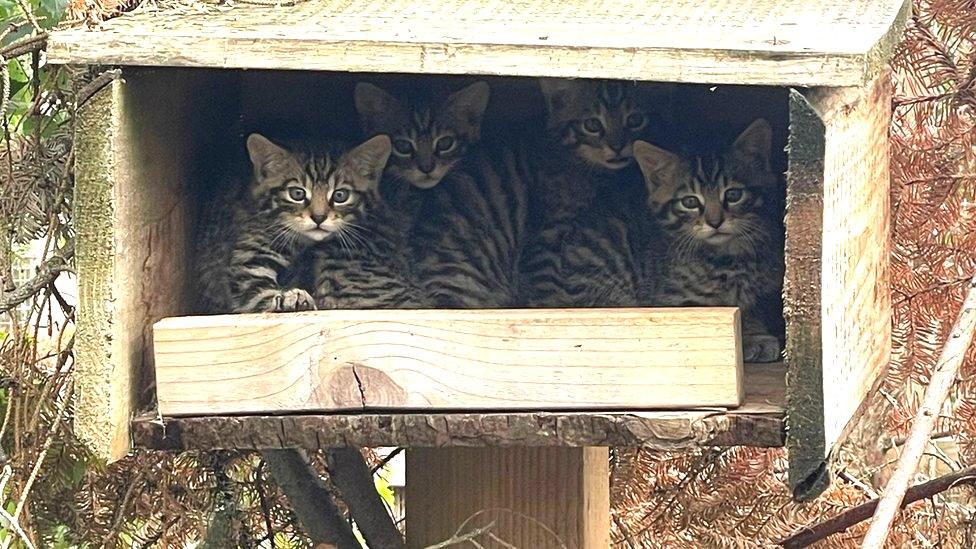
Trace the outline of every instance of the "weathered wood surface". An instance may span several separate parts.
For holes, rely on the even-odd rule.
[[[158,319],[180,313],[185,299],[186,236],[190,226],[185,189],[191,141],[185,138],[194,124],[188,71],[172,71],[167,75],[147,74],[138,78],[115,80],[80,109],[77,132],[76,189],[77,257],[79,277],[77,360],[74,374],[79,394],[74,427],[96,455],[109,460],[123,456],[129,450],[129,424],[133,410],[138,409],[141,393],[151,383],[151,326]]]
[[[888,130],[890,118],[890,81],[886,73],[864,88],[816,89],[791,94],[790,174],[786,223],[787,269],[784,292],[788,335],[787,339],[790,482],[798,499],[816,496],[826,485],[825,459],[874,390],[889,360],[891,345],[891,309],[888,268],[890,241]]]
[[[297,447],[305,448],[402,446],[408,447],[479,446],[632,446],[666,450],[679,450],[705,446],[748,446],[775,447],[784,445],[785,371],[782,364],[756,365],[746,364],[745,399],[742,406],[733,410],[716,409],[642,412],[627,411],[594,413],[571,412],[473,413],[378,413],[356,414],[158,418],[153,414],[142,416],[133,422],[133,439],[136,446],[174,450],[192,450],[250,448],[255,449]]]
[[[122,92],[122,82],[115,81],[90,99],[78,112],[76,118],[75,162],[76,183],[74,209],[76,217],[77,242],[76,261],[80,275],[78,283],[80,302],[75,348],[76,361],[74,379],[78,397],[75,406],[75,432],[101,459],[117,458],[128,450],[129,421],[134,399],[131,393],[132,373],[128,368],[118,368],[118,356],[127,350],[114,323],[116,286],[115,277],[116,248],[113,223],[116,206],[116,195],[113,189],[117,160],[112,146],[120,131],[119,104]]]
[[[284,315],[278,314],[167,318],[153,328],[158,405],[163,416],[385,409],[461,410],[648,409],[739,405],[742,400],[740,339],[736,308],[687,308],[681,309],[359,310],[323,311]]]
[[[610,545],[610,526],[609,465],[608,448],[470,448],[408,449],[406,457],[406,475],[407,549],[421,549],[451,538],[465,522],[462,533],[491,525],[490,532],[512,547],[541,548],[607,549]]]
[[[610,78],[689,82],[816,86],[854,86],[863,84],[882,69],[899,37],[910,8],[908,0],[687,0],[670,2],[553,0],[435,0],[421,3],[408,0],[310,0],[290,6],[224,5],[156,2],[103,24],[95,32],[80,27],[54,33],[49,41],[48,60],[54,63],[281,69],[448,74],[476,74]]]

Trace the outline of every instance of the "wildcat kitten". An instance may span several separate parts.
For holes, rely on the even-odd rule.
[[[495,308],[514,307],[518,305],[518,262],[523,244],[528,212],[528,200],[525,179],[528,173],[524,160],[513,150],[506,148],[485,147],[471,154],[462,167],[449,174],[450,182],[433,189],[411,232],[411,240],[419,280],[435,306],[445,308]]]
[[[418,189],[430,189],[437,185],[466,155],[480,141],[482,120],[488,103],[490,89],[486,82],[477,82],[455,92],[438,105],[424,101],[402,101],[375,85],[360,81],[355,90],[355,104],[364,132],[368,136],[387,133],[392,140],[392,154],[385,173],[394,182],[406,182]]]
[[[651,85],[609,80],[596,80],[544,78],[539,81],[546,106],[546,137],[543,143],[532,145],[541,151],[538,163],[539,180],[534,190],[534,200],[538,211],[534,217],[555,216],[574,213],[592,202],[602,187],[607,187],[609,194],[637,192],[638,199],[643,187],[631,183],[640,179],[634,173],[633,143],[639,139],[659,142],[665,118],[657,113],[667,112],[670,99],[665,90]]]
[[[253,176],[246,194],[239,199],[229,220],[213,216],[197,256],[204,259],[197,272],[200,289],[199,296],[206,312],[248,312],[305,310],[314,308],[313,298],[303,289],[284,286],[285,278],[291,274],[293,262],[300,252],[314,243],[343,237],[364,216],[365,194],[378,185],[390,148],[389,137],[377,136],[346,152],[334,145],[324,153],[285,149],[256,133],[247,138],[247,149],[253,168]]]
[[[768,206],[768,198],[779,181],[770,166],[771,147],[771,127],[760,118],[739,135],[730,148],[718,155],[680,156],[644,142],[635,143],[635,154],[647,185],[649,211],[658,233],[658,244],[653,251],[655,271],[646,281],[644,301],[653,306],[738,306],[743,314],[744,356],[745,361],[776,361],[780,355],[779,339],[771,334],[758,306],[761,302],[781,295],[784,272],[783,234],[775,219],[783,214]]]

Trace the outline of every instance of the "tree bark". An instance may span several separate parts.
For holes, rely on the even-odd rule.
[[[372,472],[357,448],[336,448],[325,451],[330,477],[341,493],[343,500],[349,507],[358,527],[369,547],[392,549],[402,548],[404,544],[403,539],[387,510],[375,487]]]
[[[340,549],[361,549],[361,545],[355,536],[349,524],[336,506],[334,500],[315,470],[311,466],[303,452],[293,449],[263,450],[262,455],[274,480],[286,495],[301,523],[314,544],[330,544]]]

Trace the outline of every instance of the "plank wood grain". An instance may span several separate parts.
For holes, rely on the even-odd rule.
[[[840,442],[878,383],[889,360],[891,348],[891,305],[889,281],[890,230],[889,165],[890,79],[886,73],[864,88],[821,88],[791,93],[790,165],[786,227],[787,268],[784,291],[787,326],[786,358],[789,370],[788,401],[790,484],[799,500],[814,497],[827,486],[825,461],[836,443]]]
[[[859,86],[882,70],[902,30],[911,6],[909,0],[688,0],[664,2],[637,0],[435,0],[418,3],[410,0],[309,0],[285,7],[196,3],[157,1],[105,23],[94,31],[79,27],[55,32],[48,41],[48,60],[52,63],[450,74],[468,74],[610,78],[686,82],[816,86]]]
[[[742,398],[742,370],[738,310],[727,308],[633,309],[448,311],[364,310],[330,311],[280,315],[247,315],[169,318],[158,322],[153,330],[159,411],[165,416],[371,409],[375,408],[517,410],[570,409],[648,409],[739,405]]]
[[[489,531],[511,547],[533,548],[602,549],[610,548],[610,496],[608,447],[587,447],[583,448],[424,448],[408,449],[406,457],[406,477],[407,549],[422,549],[451,538],[464,523],[461,533],[492,525]],[[487,547],[505,547],[481,537]]]

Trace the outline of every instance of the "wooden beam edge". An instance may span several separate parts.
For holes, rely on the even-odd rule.
[[[53,33],[47,46],[47,61],[53,64],[105,65],[226,69],[266,69],[381,73],[394,72],[424,74],[462,74],[496,76],[602,78],[664,82],[814,87],[835,87],[858,86],[873,79],[877,57],[891,53],[884,36],[866,52],[828,52],[651,48],[579,47],[564,45],[342,41],[279,39],[290,44],[280,52],[249,55],[241,39],[200,36],[184,37],[195,46],[187,49],[174,41],[172,55],[165,54],[164,38],[148,35],[120,35],[115,33],[83,30],[67,30]],[[591,63],[593,58],[620,59],[619,65]],[[293,55],[294,51],[316,52],[312,55]],[[203,51],[223,52],[217,58]]]
[[[755,413],[692,411],[684,413],[664,412],[656,415],[642,412],[590,413],[564,413],[530,412],[524,413],[386,414],[262,416],[224,416],[160,418],[153,413],[142,415],[132,421],[133,442],[136,447],[169,450],[256,449],[299,447],[306,448],[400,446],[404,447],[487,446],[513,447],[518,446],[629,446],[672,451],[708,446],[782,447],[785,443],[785,415],[782,411]]]

